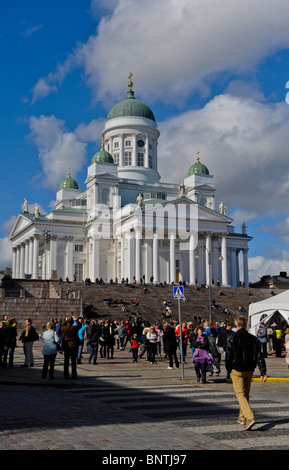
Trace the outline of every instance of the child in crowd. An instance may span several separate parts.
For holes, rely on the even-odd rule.
[[[135,333],[131,339],[131,347],[133,358],[133,362],[137,362],[139,346],[140,345],[138,335],[136,334]]]

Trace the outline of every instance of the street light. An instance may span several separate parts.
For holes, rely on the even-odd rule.
[[[209,293],[209,319],[211,322],[212,318],[212,312],[211,293],[211,282],[212,274],[211,272],[212,268],[212,259],[211,261],[212,251],[215,249],[219,250],[218,249],[217,247],[213,247],[210,251],[207,247],[203,246],[204,249],[207,250],[208,254],[208,258],[209,274],[209,281],[208,285]],[[223,261],[223,257],[222,256],[218,256],[218,261]],[[201,257],[197,254],[195,257],[196,260],[199,260],[200,258]]]

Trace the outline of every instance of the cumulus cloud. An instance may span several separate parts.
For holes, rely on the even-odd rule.
[[[12,265],[12,244],[8,237],[2,237],[4,238],[0,238],[0,269],[4,269],[6,267],[11,267]]]
[[[265,6],[263,0],[235,2],[228,0],[211,0],[206,2],[198,0],[134,0],[110,0],[109,5],[110,14],[102,17],[95,34],[90,37],[86,43],[76,45],[75,50],[63,65],[58,65],[57,70],[37,84],[34,90],[34,100],[47,95],[49,90],[54,91],[73,67],[80,66],[84,69],[86,78],[97,100],[115,99],[120,97],[120,82],[125,81],[130,70],[135,74],[136,88],[143,99],[160,99],[164,101],[178,103],[187,97],[193,90],[206,91],[209,84],[222,72],[240,73],[251,71],[261,59],[281,48],[289,46],[289,31],[288,26],[289,4],[281,0],[267,0]],[[97,2],[92,2],[92,12],[96,8]]]
[[[67,130],[64,121],[58,119],[54,116],[46,116],[42,115],[38,118],[32,115],[29,122],[30,128],[30,137],[35,145],[38,147],[39,154],[39,158],[42,168],[41,181],[44,185],[55,189],[67,173],[70,165],[72,177],[76,177],[77,173],[81,170],[85,162],[86,150],[86,143],[79,140],[74,133]]]
[[[288,275],[289,256],[289,252],[285,250],[275,257],[269,257],[257,256],[249,258],[248,260],[249,278],[250,282],[256,282],[264,275],[271,275],[269,276],[278,275],[282,271],[287,272]]]
[[[250,220],[255,213],[258,217],[271,212],[275,215],[288,212],[287,196],[289,189],[288,164],[289,132],[289,108],[286,102],[271,104],[228,94],[218,95],[201,109],[187,112],[159,124],[161,135],[158,148],[159,164],[159,169],[164,181],[180,181],[185,177],[189,168],[196,160],[196,151],[200,149],[200,159],[214,176],[214,181],[217,188],[216,199],[224,201],[228,211],[240,209],[246,211]],[[278,203],[272,204],[272,195]]]

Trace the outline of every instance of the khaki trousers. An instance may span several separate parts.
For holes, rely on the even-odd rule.
[[[254,372],[246,371],[240,372],[233,369],[231,372],[231,377],[233,385],[234,390],[240,406],[239,417],[240,419],[248,421],[254,419],[254,415],[252,410],[249,404],[249,396],[251,384],[251,380]]]

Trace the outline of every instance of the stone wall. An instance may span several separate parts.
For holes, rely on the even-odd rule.
[[[81,312],[82,307],[80,299],[41,299],[29,297],[31,298],[0,298],[0,318],[2,319],[4,315],[8,315],[11,318],[15,317],[19,330],[24,328],[25,318],[31,318],[33,325],[37,328],[41,328],[42,324],[46,324],[49,319],[64,318],[69,315],[74,315],[79,316]]]

